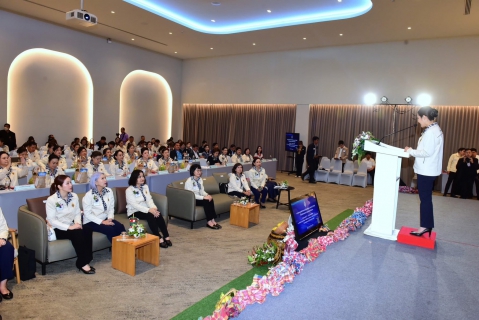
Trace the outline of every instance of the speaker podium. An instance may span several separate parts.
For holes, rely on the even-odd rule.
[[[398,148],[382,143],[379,146],[375,141],[366,140],[364,146],[364,150],[376,153],[376,159],[372,220],[371,225],[365,230],[364,234],[389,240],[396,241],[399,230],[395,229],[396,220],[398,193],[402,158],[409,158],[409,154],[402,149]]]

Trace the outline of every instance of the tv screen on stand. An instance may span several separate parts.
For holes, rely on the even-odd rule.
[[[296,152],[298,147],[300,138],[300,134],[298,133],[286,133],[286,140],[285,147],[285,151],[292,152]]]
[[[300,240],[305,238],[311,234],[317,231],[323,224],[319,206],[317,200],[315,192],[311,192],[309,193],[290,200],[291,216],[295,232],[296,238]]]

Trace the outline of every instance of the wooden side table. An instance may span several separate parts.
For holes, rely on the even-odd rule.
[[[127,239],[123,240],[122,236],[114,237],[112,243],[112,267],[134,277],[136,273],[136,258],[143,261],[151,264],[157,266],[159,265],[160,257],[159,237],[147,233],[146,236],[142,238],[136,239],[132,237],[128,237]]]
[[[253,204],[249,203],[246,205],[238,205],[232,204],[230,207],[230,224],[238,226],[245,228],[249,228],[249,222],[256,223],[254,224],[259,224],[259,204]]]

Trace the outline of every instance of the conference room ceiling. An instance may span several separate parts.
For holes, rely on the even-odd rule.
[[[99,25],[91,27],[75,26],[65,20],[65,12],[80,8],[80,0],[0,0],[0,9],[46,21],[105,38],[105,45],[108,45],[106,39],[144,48],[178,58],[185,59],[266,52],[373,43],[454,37],[473,36],[479,35],[479,1],[473,0],[470,15],[464,15],[465,4],[463,0],[373,0],[373,6],[371,10],[355,18],[306,24],[230,34],[211,34],[195,31],[121,0],[84,0],[84,9],[98,17]],[[186,3],[204,3],[204,13],[211,10],[213,16],[216,8],[208,0],[181,0]],[[273,12],[264,15],[274,14],[275,2],[281,0],[264,0]],[[236,0],[216,0],[224,6]],[[258,6],[251,6],[251,14],[257,14]],[[290,1],[291,10],[296,9],[297,1]],[[351,0],[341,0],[346,4]],[[339,0],[320,0],[334,2]],[[249,11],[243,9],[242,14]]]

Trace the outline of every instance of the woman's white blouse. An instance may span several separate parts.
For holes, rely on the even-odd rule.
[[[88,170],[88,178],[92,178],[90,177],[96,172],[100,172],[106,175],[107,176],[111,176],[111,175],[106,169],[103,163],[101,161],[97,167],[96,171],[95,172],[94,167],[89,161],[86,165],[86,167]]]
[[[4,147],[0,147],[0,151],[3,151],[9,153],[9,147],[6,145],[2,146]]]
[[[168,157],[170,158],[165,159],[162,157],[163,158],[159,158],[158,161],[159,165],[162,165],[171,164],[173,160],[171,159],[173,158]]]
[[[75,223],[81,224],[81,212],[79,204],[78,196],[74,193],[70,193],[71,199],[67,205],[66,201],[62,198],[56,193],[48,198],[46,202],[46,208],[47,220],[53,227],[57,229],[66,231],[69,227]]]
[[[143,194],[145,195],[146,201],[144,199],[141,193],[140,189],[133,186],[129,186],[126,190],[127,211],[127,215],[129,216],[138,211],[145,213],[148,213],[150,208],[158,208],[154,203],[147,185],[143,185]]]
[[[443,133],[438,124],[435,124],[424,131],[418,142],[417,150],[411,148],[407,151],[411,156],[416,157],[413,168],[415,173],[426,176],[439,176],[442,170],[443,152],[444,138]]]
[[[204,197],[208,195],[209,194],[205,192],[204,187],[204,183],[203,179],[200,178],[198,182],[193,178],[195,177],[191,177],[186,180],[185,185],[185,190],[193,191],[195,195],[195,199],[199,200],[203,200]]]
[[[228,163],[228,162],[230,158],[228,155],[226,155],[220,154],[222,155],[218,155],[220,156],[218,157],[221,163],[223,164]]]
[[[0,238],[7,239],[9,231],[8,232],[8,227],[7,223],[5,219],[2,211],[0,207]]]
[[[25,177],[28,173],[28,167],[26,166],[17,167],[11,166],[12,170],[10,174],[10,187],[14,187],[18,185],[18,178]],[[8,177],[7,179],[8,169],[6,168],[1,168],[0,166],[0,185],[5,185],[5,182],[6,184]]]
[[[263,159],[264,156],[263,153],[259,155],[256,153],[255,152],[254,157],[256,157],[262,159]]]
[[[153,159],[149,159],[147,163],[147,166],[150,171],[158,171],[158,166],[155,164]],[[144,164],[144,160],[141,158],[137,160],[137,168],[139,168],[140,162],[143,162]]]
[[[120,169],[118,164],[115,164],[116,160],[114,159],[113,158],[110,162],[110,171],[112,175],[119,176],[127,174],[129,166],[128,165],[125,159],[123,159],[123,169]]]
[[[264,188],[266,181],[268,177],[264,168],[261,168],[259,172],[254,167],[249,170],[249,176],[251,184],[251,186],[255,188],[256,189],[260,188],[258,187]]]
[[[124,154],[124,159],[127,163],[130,162],[130,163],[136,160],[138,157],[136,151],[135,153],[134,151],[133,156],[131,156],[127,153]]]
[[[244,174],[243,175],[242,173],[240,177],[232,173],[229,178],[228,188],[228,192],[237,191],[235,192],[240,192],[249,191],[250,189],[248,183]],[[243,189],[244,186],[244,191]]]
[[[89,190],[85,195],[82,200],[84,216],[83,219],[83,224],[86,224],[90,222],[93,222],[97,224],[101,224],[103,220],[110,219],[114,219],[114,196],[112,191],[110,188],[106,188],[107,192],[103,195],[103,199],[106,205],[107,205],[107,209],[105,211],[101,198],[97,195],[93,194],[92,190]]]
[[[47,173],[45,181],[46,187],[50,187],[56,177],[60,175],[65,175],[64,171],[60,168],[57,167],[57,169],[56,173],[51,172],[53,171],[48,170],[47,171],[45,167],[45,172]]]
[[[245,155],[242,155],[243,162],[251,163],[253,160],[253,156],[251,154],[247,155],[243,154]]]
[[[232,163],[243,163],[243,159],[242,155],[239,156],[235,153],[231,158]]]

